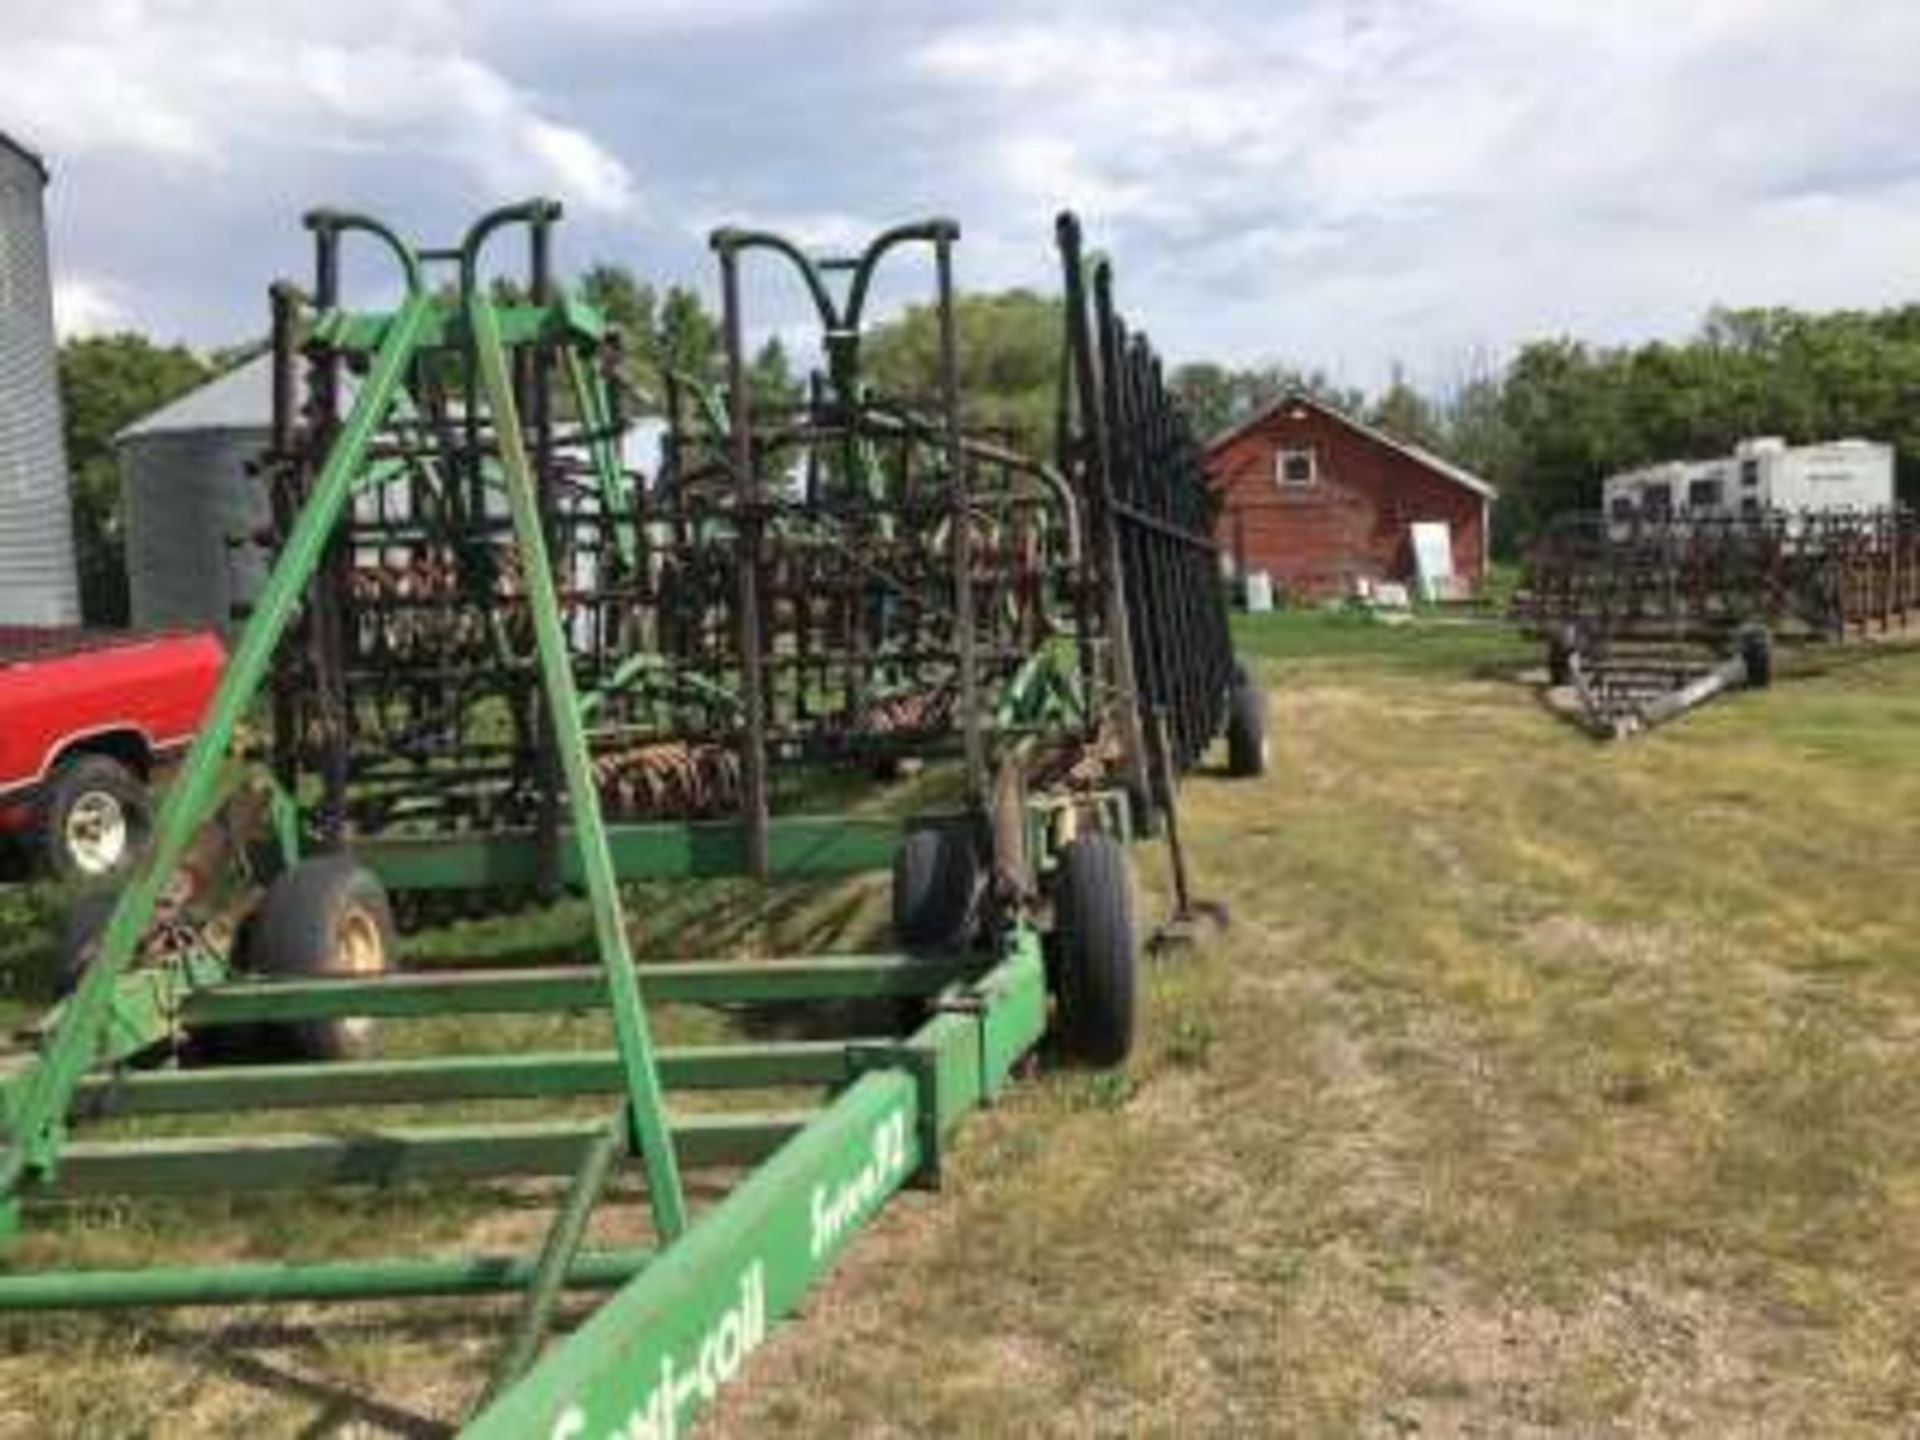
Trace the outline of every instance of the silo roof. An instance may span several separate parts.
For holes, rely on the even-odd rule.
[[[272,352],[264,352],[189,392],[120,431],[115,437],[116,443],[151,435],[230,430],[266,430],[272,424]]]
[[[11,151],[35,167],[45,181],[49,176],[49,171],[45,161],[39,154],[1,130],[0,132],[0,148]]]

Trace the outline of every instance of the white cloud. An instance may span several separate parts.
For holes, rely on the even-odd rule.
[[[495,67],[462,51],[458,11],[435,0],[395,0],[391,3],[160,6],[98,0],[37,9],[38,20],[9,35],[7,90],[0,97],[0,120],[62,159],[103,155],[137,156],[214,177],[288,169],[306,152],[389,153],[418,164],[451,165],[490,200],[536,191],[552,192],[592,210],[627,213],[636,207],[639,187],[627,165],[590,134],[555,117],[543,99],[517,86]]]
[[[126,328],[130,317],[115,286],[108,282],[77,276],[66,276],[55,279],[52,297],[55,329],[61,339],[110,333]]]
[[[818,0],[372,0],[0,0],[7,66],[0,125],[50,152],[56,260],[71,274],[115,277],[132,320],[210,340],[258,323],[258,283],[303,261],[294,213],[317,200],[370,205],[417,235],[446,239],[485,205],[542,191],[570,202],[566,255],[623,259],[661,282],[713,283],[707,218],[760,222],[837,250],[857,245],[890,220],[947,212],[964,224],[957,273],[969,285],[1052,284],[1051,214],[1065,204],[1082,209],[1090,240],[1115,255],[1124,304],[1174,355],[1295,359],[1371,384],[1396,356],[1429,375],[1460,355],[1563,329],[1619,340],[1687,329],[1711,303],[1878,304],[1911,296],[1920,241],[1920,171],[1909,138],[1920,125],[1920,4],[1897,0],[1212,0],[1173,7],[1141,0],[959,0],[935,6],[829,6]],[[924,276],[904,265],[878,301],[919,298]],[[785,323],[783,292],[767,282],[771,324]]]
[[[978,158],[960,160],[1019,211],[1051,199],[1084,206],[1092,233],[1121,231],[1120,272],[1151,326],[1182,349],[1324,362],[1370,383],[1396,354],[1420,364],[1570,324],[1607,337],[1683,328],[1716,300],[1875,304],[1910,288],[1912,235],[1901,188],[1920,178],[1907,139],[1920,119],[1909,59],[1920,50],[1920,5],[1861,0],[1844,13],[1812,0],[1618,0],[1605,6],[1520,0],[1312,0],[1293,6],[1202,4],[1179,10],[1067,4],[1040,18],[963,21],[927,38],[912,57],[919,74],[971,114]]]

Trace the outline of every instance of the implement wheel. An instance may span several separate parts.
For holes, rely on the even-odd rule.
[[[946,951],[964,948],[970,942],[982,877],[978,857],[967,833],[956,827],[926,825],[910,831],[894,855],[892,889],[893,928],[897,941],[910,952]]]
[[[1254,778],[1265,774],[1269,766],[1268,707],[1265,690],[1250,682],[1237,683],[1229,693],[1227,731],[1228,773],[1235,778]]]
[[[1742,631],[1739,638],[1739,653],[1745,665],[1747,687],[1753,689],[1765,689],[1771,686],[1773,675],[1773,646],[1770,632],[1763,626],[1753,626]]]
[[[1556,626],[1548,635],[1546,645],[1547,666],[1550,685],[1557,688],[1571,685],[1573,681],[1573,657],[1577,648],[1578,638],[1573,626]]]
[[[254,967],[264,974],[287,979],[330,977],[370,978],[388,971],[397,945],[389,901],[379,879],[345,855],[328,855],[302,861],[273,881],[255,917],[251,944]],[[377,1048],[376,1024],[366,1016],[300,1022],[274,1029],[274,1049],[290,1058],[322,1061],[371,1058]]]
[[[1089,832],[1072,841],[1062,853],[1053,881],[1053,966],[1058,1005],[1056,1021],[1062,1047],[1070,1058],[1101,1067],[1119,1066],[1128,1056],[1133,1045],[1137,957],[1130,875],[1123,847],[1109,835]]]

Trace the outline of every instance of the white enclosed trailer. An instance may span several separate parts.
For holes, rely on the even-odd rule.
[[[1732,456],[1707,460],[1669,462],[1609,477],[1604,484],[1604,505],[1611,525],[1628,526],[1637,518],[1652,519],[1681,514],[1704,517],[1755,516],[1772,511],[1816,513],[1881,509],[1894,505],[1895,483],[1894,452],[1890,446],[1856,438],[1794,448],[1774,437],[1742,441]]]

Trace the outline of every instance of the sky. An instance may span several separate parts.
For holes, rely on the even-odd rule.
[[[299,214],[319,202],[373,211],[425,244],[450,242],[482,208],[539,193],[563,200],[562,264],[617,260],[649,279],[718,290],[706,236],[722,222],[782,228],[807,245],[841,251],[887,224],[939,214],[961,221],[958,276],[968,288],[1058,288],[1051,218],[1069,205],[1115,263],[1122,305],[1172,358],[1301,365],[1373,389],[1399,364],[1424,384],[1447,386],[1545,335],[1621,342],[1687,333],[1713,304],[1827,307],[1897,304],[1920,293],[1920,3],[1906,0],[1055,0],[1046,4],[814,0],[0,0],[0,128],[47,156],[58,319],[65,334],[128,327],[206,347],[262,331],[267,283],[310,266]],[[795,298],[767,273],[750,290],[754,330],[798,336]],[[889,306],[926,295],[928,275],[904,263],[881,293]]]

